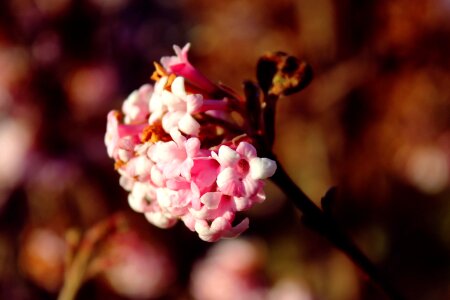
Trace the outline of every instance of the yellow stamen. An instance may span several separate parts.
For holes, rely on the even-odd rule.
[[[118,170],[119,169],[126,164],[126,163],[120,160],[117,160],[114,165],[115,170]]]
[[[165,89],[170,91],[171,84],[172,84],[176,77],[176,75],[174,74],[169,74],[159,63],[155,62],[154,61],[155,70],[151,76],[150,79],[156,81],[160,80],[163,77],[168,77],[167,81],[164,87]]]
[[[168,75],[167,71],[159,64],[160,63],[154,62],[155,70],[151,76],[150,79],[157,81],[162,77],[168,76]]]
[[[142,132],[140,136],[141,142],[145,143],[149,141],[150,142],[155,143],[159,141],[168,141],[171,139],[169,135],[165,132],[160,123],[154,123],[156,124],[146,126]]]

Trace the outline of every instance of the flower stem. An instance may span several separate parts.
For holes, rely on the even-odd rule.
[[[271,149],[274,143],[275,137],[275,123],[276,107],[277,101],[279,97],[278,95],[268,94],[264,94],[264,104],[262,109],[263,115],[263,126],[265,142],[265,149]]]
[[[107,236],[110,232],[118,229],[124,226],[124,219],[122,214],[116,214],[100,222],[86,232],[86,233],[78,248],[77,253],[73,256],[73,260],[70,261],[65,274],[65,278],[63,286],[58,296],[57,300],[71,300],[75,299],[76,295],[86,278],[86,274],[88,273],[89,265],[99,242]]]
[[[286,172],[280,163],[273,153],[271,158],[277,162],[277,171],[271,179],[291,200],[295,205],[303,214],[303,219],[309,228],[319,233],[348,256],[371,280],[377,286],[392,300],[400,300],[404,299],[399,293],[380,273],[376,267],[367,257],[339,227],[331,215],[325,212],[321,209],[313,202],[309,198],[293,181]]]

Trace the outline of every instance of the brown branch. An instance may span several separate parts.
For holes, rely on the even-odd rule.
[[[400,294],[380,272],[377,268],[357,246],[353,242],[346,233],[341,230],[331,215],[325,212],[312,202],[309,198],[293,181],[273,154],[271,156],[277,163],[277,171],[271,179],[286,195],[303,214],[303,221],[307,227],[317,232],[342,251],[370,278],[372,282],[376,285],[392,300],[401,300],[405,299]]]

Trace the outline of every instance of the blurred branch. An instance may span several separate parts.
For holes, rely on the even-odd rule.
[[[376,267],[358,247],[353,242],[347,234],[341,230],[329,212],[324,211],[314,204],[309,198],[293,181],[272,152],[271,156],[277,163],[277,171],[271,179],[292,201],[297,208],[303,213],[302,219],[307,227],[317,232],[346,254],[379,288],[383,290],[385,294],[394,300],[400,300],[404,299],[400,294],[378,270]],[[324,203],[328,201],[327,197],[332,197],[334,193],[332,189],[324,198]]]
[[[77,252],[69,251],[66,268],[64,284],[58,296],[57,300],[73,300],[81,286],[87,277],[88,269],[94,253],[100,241],[102,241],[107,235],[113,231],[116,231],[123,227],[125,221],[122,214],[116,214],[98,223],[88,230],[81,241],[78,246]],[[73,241],[79,239],[78,234],[72,232],[68,232],[67,238],[70,245],[75,246]]]
[[[257,63],[257,77],[259,85],[264,95],[262,110],[263,116],[263,134],[259,137],[266,142],[261,143],[263,152],[270,158],[277,162],[277,169],[271,179],[293,202],[303,214],[302,220],[306,226],[320,234],[341,250],[377,285],[392,299],[399,300],[404,298],[397,291],[380,273],[375,266],[353,242],[347,234],[341,230],[333,218],[330,209],[330,205],[335,196],[335,188],[330,189],[322,200],[323,209],[319,208],[293,181],[284,169],[271,150],[275,139],[275,127],[276,105],[280,97],[301,91],[312,81],[313,71],[309,64],[294,57],[281,52],[264,54]]]

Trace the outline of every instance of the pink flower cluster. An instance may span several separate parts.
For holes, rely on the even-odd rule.
[[[161,65],[156,64],[156,70],[152,77],[156,82],[154,86],[147,84],[130,94],[123,104],[121,112],[111,111],[108,115],[105,139],[108,155],[116,161],[116,168],[121,176],[120,183],[129,193],[128,201],[133,210],[144,213],[148,221],[161,228],[172,227],[178,220],[182,220],[189,229],[198,233],[200,238],[206,241],[215,241],[223,237],[235,237],[248,228],[248,218],[235,223],[236,214],[249,208],[265,199],[263,180],[273,175],[276,169],[275,162],[267,158],[258,157],[252,138],[247,135],[245,102],[227,89],[215,85],[196,70],[187,59],[188,44],[182,49],[175,47],[176,56],[161,58]]]

